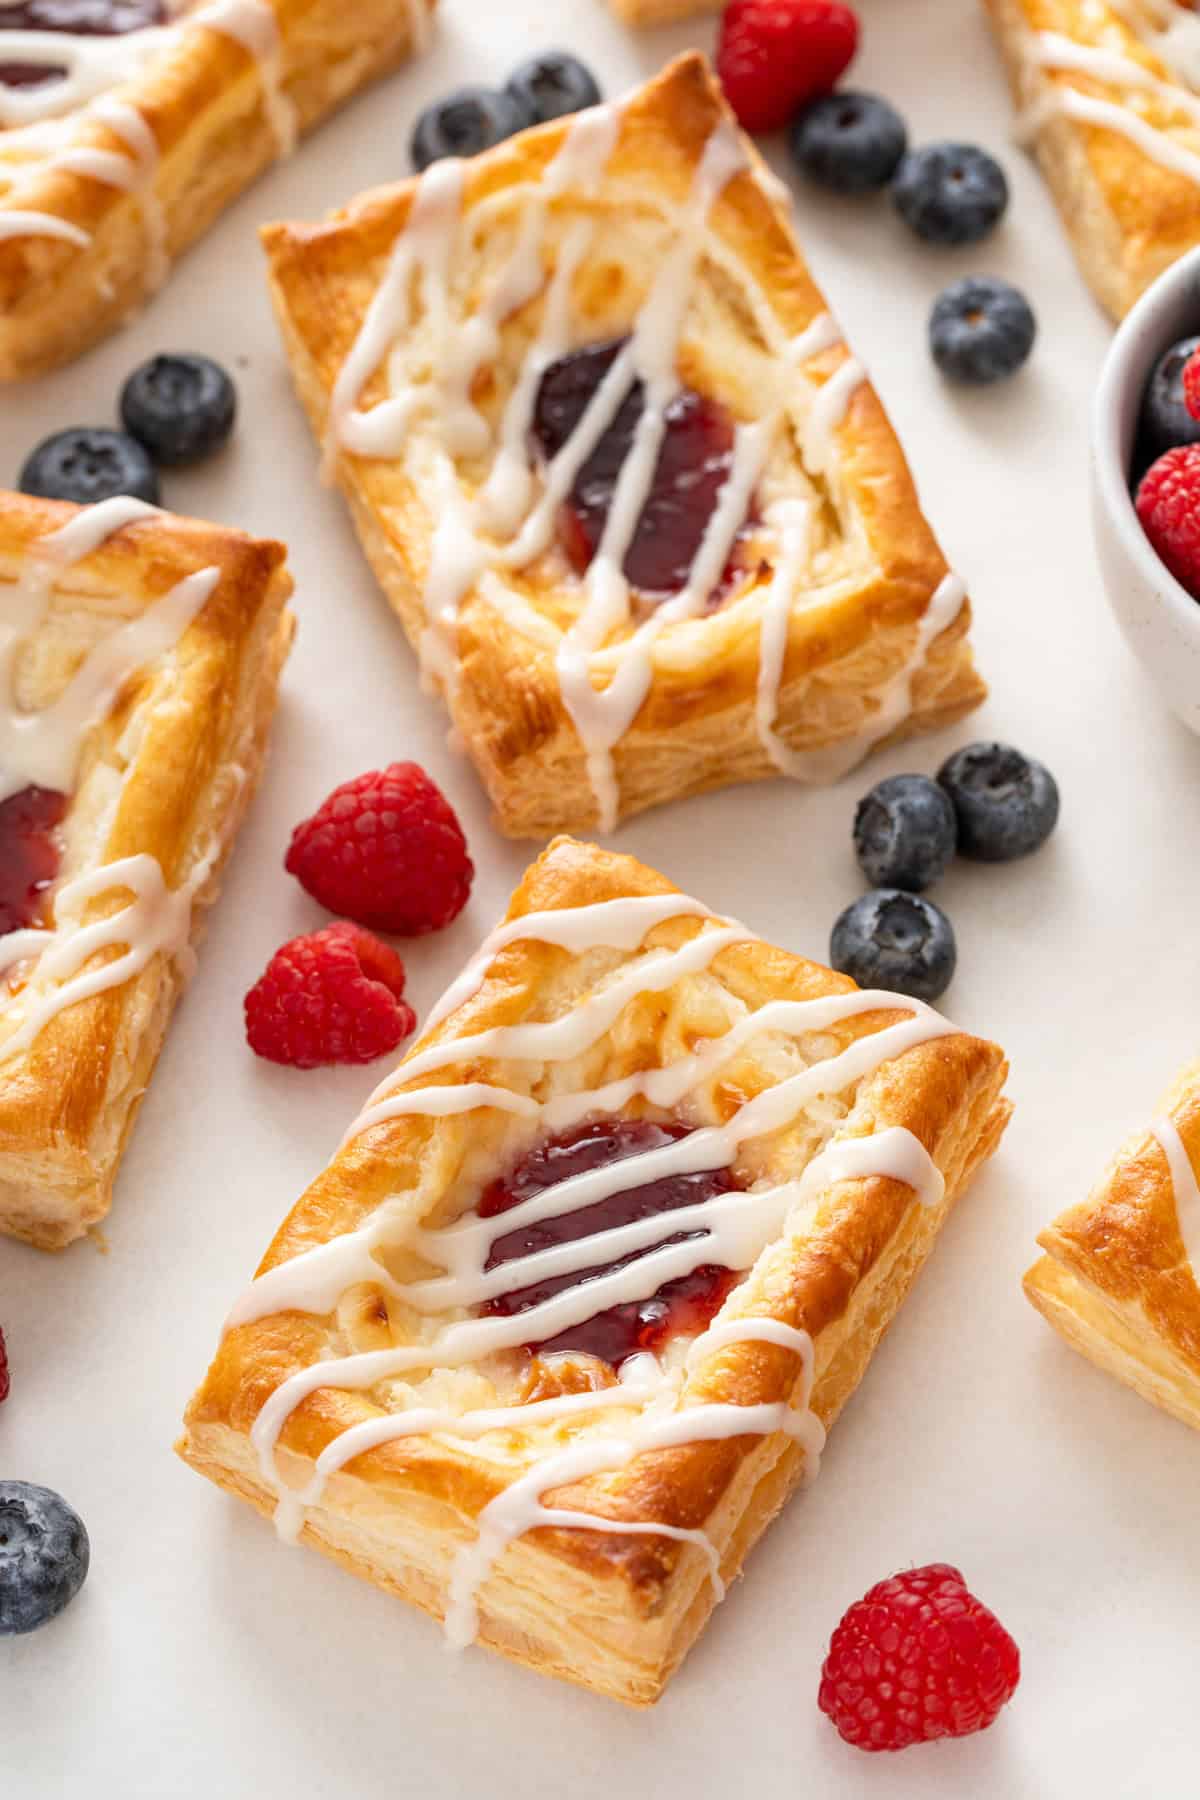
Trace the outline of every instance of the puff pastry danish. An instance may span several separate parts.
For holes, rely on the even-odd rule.
[[[768,172],[733,122],[702,57],[691,53],[629,99],[524,133],[471,162],[439,162],[420,179],[369,194],[323,224],[266,229],[272,290],[295,379],[371,563],[490,791],[502,830],[521,837],[615,821],[670,798],[782,771],[811,782],[833,779],[882,741],[958,718],[984,695],[966,640],[969,609],[921,514],[907,466],[878,400],[813,286]]]
[[[753,938],[633,860],[561,837],[531,866],[503,922],[447,993],[418,1042],[358,1117],[338,1154],[293,1210],[231,1316],[216,1360],[189,1408],[179,1452],[197,1470],[277,1519],[287,1533],[441,1618],[457,1644],[475,1638],[519,1661],[635,1704],[654,1701],[702,1628],[718,1595],[803,1474],[814,1471],[825,1431],[851,1394],[954,1202],[1006,1124],[1003,1054],[913,1001],[873,992]]]
[[[1165,1097],[1155,1123],[1126,1142],[1089,1200],[1061,1214],[1037,1240],[1047,1253],[1027,1272],[1026,1295],[1070,1345],[1146,1399],[1200,1430],[1200,1161],[1200,1061],[1185,1068]]]
[[[291,588],[282,545],[163,514],[136,500],[114,500],[86,510],[0,491],[0,1230],[47,1250],[67,1245],[107,1212],[117,1167],[192,959],[191,946],[258,776],[292,622],[285,604]]]
[[[1119,319],[1161,271],[1200,240],[1200,16],[1179,0],[988,0],[984,0],[1002,47],[1019,113],[1019,133],[1034,150],[1057,201],[1082,270],[1100,302]]]
[[[37,26],[72,15],[70,6],[0,8],[0,380],[37,374],[71,358],[119,324],[165,280],[172,263],[254,179],[342,101],[402,60],[425,36],[433,0],[95,0],[80,32]]]

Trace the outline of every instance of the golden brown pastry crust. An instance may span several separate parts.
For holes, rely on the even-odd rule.
[[[1031,145],[1055,198],[1083,273],[1100,303],[1119,320],[1160,273],[1200,240],[1200,182],[1158,163],[1122,135],[1104,127],[1071,119],[1050,104],[1042,115],[1038,110],[1057,89],[1074,88],[1086,95],[1133,106],[1138,116],[1161,128],[1185,127],[1182,142],[1196,152],[1196,123],[1151,94],[1123,89],[1088,72],[1042,68],[1031,54],[1035,32],[1053,32],[1082,44],[1113,50],[1168,83],[1174,80],[1171,70],[1117,11],[1101,1],[1085,8],[1078,0],[983,0],[999,41],[1017,108],[1034,122]]]
[[[0,238],[0,381],[36,375],[68,361],[123,322],[153,292],[150,226],[137,194],[53,163],[15,162],[10,150],[20,133],[0,131],[0,225],[7,209],[44,213],[87,236],[86,245],[37,234]],[[166,251],[172,261],[208,230],[220,213],[282,154],[266,103],[260,65],[239,43],[213,29],[182,30],[177,47],[113,95],[139,111],[157,139],[160,156],[152,190],[165,218]],[[308,131],[365,85],[399,65],[414,48],[415,0],[269,0],[279,32],[281,89],[301,131]],[[83,106],[69,147],[127,153],[123,140]]]
[[[721,10],[724,0],[610,0],[610,5],[619,17],[629,24],[640,27],[647,27],[676,22]]]
[[[124,686],[106,720],[86,737],[66,819],[61,883],[139,853],[154,856],[173,891],[204,870],[190,916],[194,943],[261,770],[280,671],[293,634],[284,546],[224,528],[163,514],[127,525],[59,580],[55,608],[104,621],[133,617],[189,574],[216,567],[221,577],[201,611],[175,646]],[[118,1164],[185,980],[177,958],[158,952],[138,976],[66,1007],[49,1019],[27,1049],[5,1056],[5,978],[0,978],[0,1231],[45,1249],[62,1249],[107,1213]],[[77,515],[76,507],[0,491],[0,609],[6,583],[18,580],[30,546]],[[88,923],[118,912],[129,897],[120,889],[99,894],[82,914]],[[57,641],[53,619],[38,635],[39,646]],[[83,967],[100,967],[112,952],[100,949]]]
[[[918,1137],[947,1179],[944,1202],[922,1207],[906,1185],[884,1176],[826,1184],[797,1234],[775,1240],[727,1302],[721,1317],[767,1317],[810,1333],[816,1348],[812,1407],[827,1426],[850,1396],[956,1198],[998,1141],[1009,1113],[1000,1093],[1007,1067],[998,1048],[962,1033],[903,1050],[847,1092],[837,1135],[858,1136],[901,1124]],[[655,1700],[705,1622],[714,1602],[703,1558],[693,1546],[656,1537],[542,1528],[512,1542],[480,1589],[481,1641],[522,1662],[638,1705]],[[302,1540],[438,1616],[444,1615],[451,1562],[504,1482],[557,1441],[544,1425],[508,1434],[518,1460],[498,1465],[458,1439],[397,1438],[346,1464],[307,1513]],[[286,1311],[231,1329],[189,1410],[179,1453],[201,1473],[266,1512],[273,1505],[248,1436],[262,1406],[283,1380],[328,1355],[410,1341],[402,1313],[369,1284],[350,1289],[329,1317]],[[270,1246],[259,1274],[361,1225],[385,1199],[398,1196],[414,1220],[457,1216],[465,1170],[482,1186],[506,1161],[506,1115],[477,1109],[454,1116],[393,1118],[351,1139],[299,1202]],[[553,1494],[553,1503],[624,1521],[653,1521],[709,1532],[728,1580],[802,1475],[804,1451],[779,1434],[704,1442],[639,1455],[624,1471],[584,1479]],[[849,980],[756,940],[723,948],[703,972],[631,1001],[602,1040],[553,1091],[606,1081],[665,1062],[744,1007],[855,991]],[[558,1018],[629,957],[604,952],[605,969],[545,943],[519,938],[491,957],[483,984],[409,1053],[497,1025]],[[532,866],[514,897],[508,917],[678,890],[633,859],[560,838]],[[349,1426],[424,1400],[321,1387],[290,1414],[278,1443],[279,1467],[290,1486],[306,1481],[319,1454]],[[684,1385],[685,1399],[748,1405],[789,1400],[796,1390],[796,1356],[773,1344],[742,1341],[705,1360]],[[704,1103],[692,1094],[691,1123],[720,1123],[784,1072],[761,1038],[722,1070]],[[743,1148],[748,1176],[791,1179],[816,1144],[799,1115],[782,1132]],[[547,1073],[477,1056],[437,1071],[436,1084],[497,1080],[526,1092]],[[712,923],[679,915],[649,931],[641,947],[676,949]],[[896,1021],[897,1013],[873,1011],[833,1027],[837,1048]]]
[[[834,471],[815,485],[832,562],[790,609],[774,729],[786,746],[802,753],[869,741],[881,691],[913,658],[920,622],[948,569],[919,507],[908,466],[874,389],[865,381],[855,390],[837,434]],[[583,745],[562,696],[555,659],[563,633],[578,614],[581,588],[557,549],[504,579],[536,618],[529,628],[515,627],[476,583],[457,611],[457,672],[445,696],[454,721],[487,787],[503,832],[525,838],[596,826],[600,818]],[[667,626],[656,643],[650,692],[612,757],[623,817],[670,799],[777,773],[757,725],[756,700],[764,610],[777,543],[766,533],[754,577],[715,611]],[[728,114],[703,57],[683,56],[627,103],[598,197],[568,193],[549,210],[559,229],[582,209],[597,219],[604,249],[586,257],[571,292],[582,342],[618,337],[628,330],[663,250],[639,251],[633,224],[646,209],[686,200],[705,144]],[[327,432],[331,393],[414,202],[415,182],[370,192],[322,225],[276,225],[264,231],[272,291],[294,378],[318,438]],[[411,481],[402,463],[340,451],[335,463],[363,548],[415,648],[427,624],[422,596],[438,514],[433,483]],[[715,241],[759,292],[781,331],[793,340],[827,311],[756,153],[748,146],[749,166],[726,186],[710,217]],[[708,306],[710,339],[686,338],[687,378],[726,402],[736,418],[777,405],[778,365],[760,354],[748,302],[730,286],[729,261],[696,276]],[[912,680],[910,709],[884,740],[950,723],[985,695],[967,643],[970,609],[965,605],[929,647]],[[466,207],[513,190],[517,208],[562,145],[568,122],[558,122],[512,139],[468,165]],[[484,370],[482,403],[494,418],[515,381],[533,329],[527,307],[505,327],[500,356]],[[804,371],[821,384],[846,363],[849,352],[839,344],[804,361]],[[602,650],[592,665],[605,680],[616,662]],[[484,281],[483,264],[469,273],[473,294]],[[784,453],[795,470],[800,455],[789,437]]]
[[[1124,1143],[1102,1181],[1086,1201],[1062,1213],[1037,1239],[1046,1253],[1026,1274],[1026,1295],[1065,1339],[1092,1362],[1180,1420],[1200,1430],[1200,1291],[1181,1236],[1174,1181],[1163,1146],[1152,1132],[1142,1131]],[[1200,1167],[1200,1064],[1185,1068],[1165,1097],[1159,1114],[1173,1123],[1194,1170]]]

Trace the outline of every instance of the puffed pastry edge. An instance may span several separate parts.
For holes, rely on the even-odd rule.
[[[174,649],[156,660],[86,741],[64,832],[69,851],[60,876],[64,880],[142,852],[157,858],[169,887],[178,888],[202,863],[208,866],[192,907],[191,942],[198,941],[226,859],[261,775],[280,674],[294,631],[284,545],[210,524],[163,514],[125,526],[64,578],[60,590],[101,607],[116,594],[149,603],[185,576],[215,566],[221,575],[213,594]],[[0,1063],[0,1231],[48,1251],[62,1249],[94,1226],[110,1209],[114,1178],[186,979],[177,959],[158,952],[138,976],[54,1014],[28,1048]],[[0,492],[0,582],[18,577],[28,547],[78,514],[74,506]],[[125,901],[120,891],[97,896],[84,913],[87,923],[118,910]],[[138,745],[126,773],[121,742],[134,720]],[[113,771],[120,771],[120,798],[114,815],[109,800]]]
[[[963,1032],[904,1051],[861,1084],[845,1129],[904,1125],[921,1138],[947,1179],[942,1204],[922,1207],[905,1185],[884,1177],[838,1182],[821,1200],[810,1238],[778,1241],[739,1289],[733,1310],[778,1318],[811,1333],[815,1347],[814,1411],[828,1427],[849,1399],[956,1201],[1000,1140],[1011,1109],[1001,1092],[1008,1067],[998,1047]],[[707,1622],[715,1601],[707,1563],[696,1548],[663,1538],[541,1529],[512,1544],[479,1590],[480,1641],[521,1664],[637,1706],[655,1701]],[[462,1446],[398,1439],[358,1458],[330,1478],[319,1503],[308,1509],[300,1541],[434,1616],[444,1616],[452,1558],[499,1487],[495,1466]],[[630,1470],[557,1489],[554,1504],[708,1531],[728,1583],[804,1475],[804,1453],[793,1439],[779,1436],[706,1443],[641,1456]],[[279,1381],[320,1354],[321,1330],[305,1315],[287,1312],[229,1331],[188,1412],[177,1452],[197,1471],[268,1516],[275,1506],[248,1435],[259,1409]],[[391,1120],[345,1146],[278,1232],[259,1273],[355,1224],[397,1187],[397,1171],[418,1156],[428,1122],[409,1117]],[[678,890],[665,878],[633,859],[560,837],[534,863],[514,895],[508,916]],[[750,1003],[854,990],[850,980],[757,940],[725,949],[711,965]],[[483,988],[436,1029],[438,1041],[517,1019],[556,952],[522,939],[506,947]],[[717,1375],[688,1385],[697,1397],[747,1405],[791,1398],[796,1359],[771,1345],[742,1342],[722,1351]],[[288,1486],[305,1484],[323,1447],[363,1414],[361,1396],[322,1388],[291,1415],[276,1449]],[[475,1078],[469,1064],[438,1071],[439,1084]],[[691,936],[699,924],[679,919],[671,928]]]

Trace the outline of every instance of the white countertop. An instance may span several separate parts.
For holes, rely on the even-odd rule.
[[[432,54],[348,111],[225,217],[143,319],[82,363],[2,401],[0,481],[48,430],[109,420],[127,369],[159,348],[201,348],[235,367],[244,406],[235,449],[213,467],[166,480],[166,503],[290,540],[300,622],[269,770],[127,1157],[102,1254],[87,1242],[55,1260],[0,1241],[0,1320],[9,1338],[14,1393],[0,1413],[0,1473],[58,1487],[81,1511],[93,1539],[92,1573],[80,1599],[43,1633],[0,1643],[0,1788],[14,1800],[169,1800],[521,1795],[523,1800],[692,1800],[703,1792],[812,1800],[1171,1796],[1193,1792],[1200,1440],[1090,1369],[1051,1334],[1019,1293],[1038,1227],[1086,1190],[1186,1056],[1194,1054],[1195,811],[1200,745],[1170,720],[1119,640],[1101,596],[1085,510],[1087,404],[1110,331],[1077,276],[1048,195],[1009,139],[1009,104],[980,10],[962,0],[862,0],[866,44],[853,81],[884,92],[907,113],[914,139],[967,136],[1000,153],[1014,202],[1002,230],[978,250],[939,254],[913,243],[887,207],[800,196],[801,230],[821,282],[892,412],[946,551],[970,582],[989,706],[951,733],[907,747],[825,794],[774,782],[680,804],[627,825],[614,841],[783,945],[824,959],[832,919],[860,889],[848,835],[855,797],[888,769],[933,768],[952,745],[997,734],[1044,758],[1062,783],[1062,825],[1043,855],[1006,869],[960,866],[937,893],[958,927],[961,970],[945,1010],[1007,1046],[1017,1113],[1003,1149],[957,1214],[832,1439],[820,1481],[780,1519],[657,1710],[638,1715],[475,1652],[450,1661],[430,1621],[311,1555],[284,1549],[262,1522],[184,1469],[169,1448],[228,1304],[381,1070],[299,1074],[257,1063],[241,1042],[241,996],[280,941],[325,919],[280,867],[290,828],[340,779],[399,756],[424,762],[459,807],[479,872],[470,908],[446,934],[411,946],[411,995],[423,1012],[499,912],[529,853],[496,837],[472,771],[446,749],[443,714],[420,694],[409,650],[370,578],[337,499],[317,487],[311,437],[292,398],[266,299],[253,227],[274,216],[315,216],[361,188],[406,173],[409,127],[422,102],[462,80],[501,81],[519,55],[565,40],[618,92],[686,43],[710,43],[712,22],[634,38],[596,0],[449,0]],[[1020,1642],[1025,1677],[1013,1704],[985,1736],[879,1759],[845,1748],[815,1707],[819,1662],[842,1609],[886,1573],[930,1559],[955,1561]],[[925,315],[942,284],[975,269],[1009,276],[1028,290],[1041,322],[1038,348],[1023,375],[990,393],[947,390],[926,357]]]

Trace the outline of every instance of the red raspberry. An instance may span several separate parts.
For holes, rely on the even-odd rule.
[[[818,1703],[845,1741],[868,1752],[893,1751],[936,1738],[968,1735],[989,1726],[1016,1689],[1020,1674],[1019,1648],[994,1615],[967,1590],[960,1572],[947,1564],[931,1564],[881,1581],[848,1610],[835,1630],[823,1668]]]
[[[1200,422],[1200,350],[1195,350],[1186,361],[1182,374],[1182,384],[1185,403],[1189,415]]]
[[[749,132],[769,132],[783,127],[807,101],[833,90],[857,50],[859,30],[856,14],[839,0],[729,0],[720,25],[715,64],[726,96],[741,125]]]
[[[0,1331],[0,1403],[7,1398],[10,1391],[10,1380],[5,1341],[2,1328]]]
[[[397,953],[352,922],[337,922],[315,933],[293,939],[275,953],[261,978],[245,997],[246,1034],[252,1050],[268,1060],[305,1069],[333,1063],[366,1063],[393,1049],[415,1029],[416,1015],[402,999],[406,971]]]
[[[367,773],[336,788],[316,813],[296,827],[284,865],[322,905],[374,930],[412,937],[440,928],[458,916],[469,896],[474,871],[458,819],[441,792],[420,767],[413,763],[396,763],[381,771]]]
[[[1142,478],[1136,494],[1136,510],[1144,531],[1159,558],[1193,598],[1200,599],[1200,444],[1175,447],[1158,458]]]

